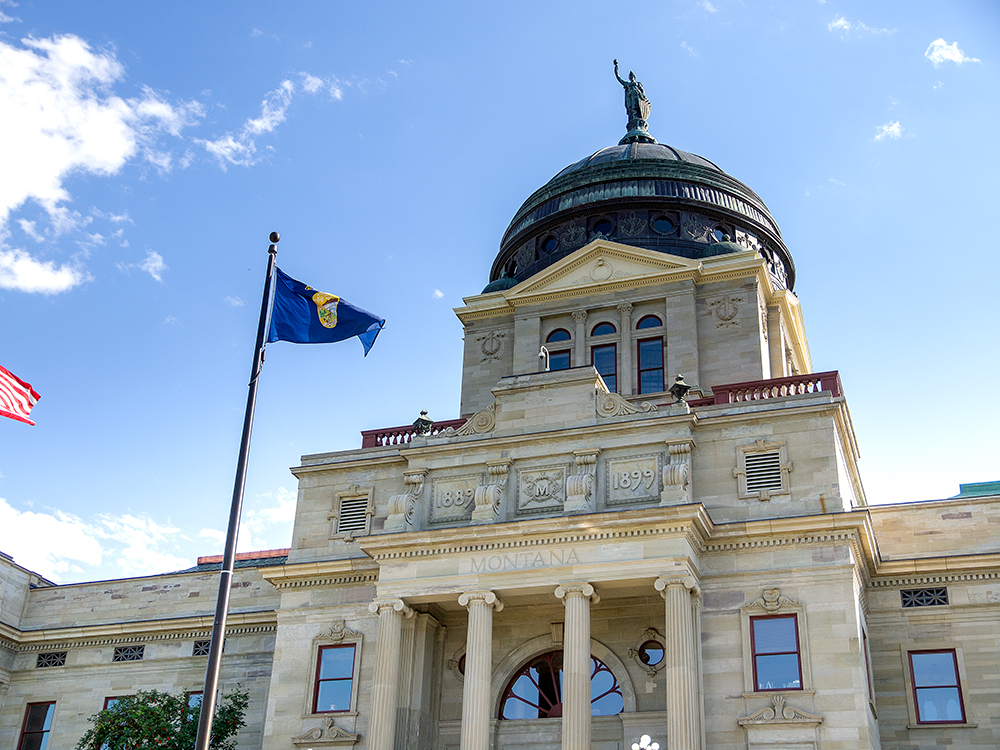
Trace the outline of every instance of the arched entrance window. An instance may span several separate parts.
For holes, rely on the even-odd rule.
[[[514,676],[507,685],[500,707],[499,719],[523,719],[554,718],[562,715],[563,650],[556,650],[532,658]],[[591,716],[607,716],[620,714],[624,707],[623,698],[619,684],[610,670],[603,662],[591,656]]]

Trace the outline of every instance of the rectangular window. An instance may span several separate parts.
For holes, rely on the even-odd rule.
[[[18,746],[18,750],[46,750],[48,742],[52,719],[54,712],[55,702],[27,704],[20,740]]]
[[[592,364],[602,377],[610,392],[617,393],[617,380],[616,375],[617,367],[616,344],[609,344],[607,345],[592,347],[591,352]]]
[[[751,643],[755,690],[760,691],[785,690],[802,690],[802,682],[797,621],[797,615],[787,615],[750,617]]]
[[[570,351],[566,350],[567,351],[550,352],[549,357],[549,367],[550,371],[562,370],[569,369],[571,366]]]
[[[324,646],[319,648],[314,696],[314,713],[322,713],[345,712],[350,710],[353,684],[353,674],[355,658],[355,644],[348,645]]]
[[[959,679],[958,665],[955,649],[932,651],[909,651],[909,658],[916,711],[918,723],[965,723],[964,708]]]
[[[663,342],[662,337],[638,341],[638,385],[640,394],[651,393],[658,393],[664,391]]]
[[[135,646],[115,647],[113,657],[113,662],[122,662],[143,660],[144,656],[144,644]]]
[[[62,650],[61,652],[39,653],[36,659],[36,668],[41,668],[65,666],[68,652]]]
[[[341,499],[338,518],[337,533],[365,532],[367,524],[368,496],[360,497],[346,497]]]

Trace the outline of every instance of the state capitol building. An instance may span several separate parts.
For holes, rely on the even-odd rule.
[[[484,289],[455,311],[465,330],[460,419],[364,431],[359,449],[306,455],[295,469],[298,497],[291,548],[238,556],[220,683],[224,694],[239,682],[252,698],[240,750],[353,748],[357,750],[623,750],[656,742],[662,750],[884,750],[1000,747],[1000,482],[965,485],[954,499],[868,506],[857,464],[859,452],[839,372],[813,370],[792,255],[762,198],[708,159],[659,143],[648,132],[649,101],[632,74],[623,85],[629,124],[621,141],[569,165],[527,198],[508,224]],[[174,574],[57,586],[5,557],[0,560],[0,750],[71,750],[107,701],[145,689],[199,692],[204,679],[221,555]]]

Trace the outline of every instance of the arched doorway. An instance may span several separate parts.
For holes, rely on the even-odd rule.
[[[544,719],[562,717],[563,650],[554,650],[533,657],[523,664],[509,681],[500,703],[499,719],[506,720]],[[613,716],[622,712],[624,704],[621,688],[613,673],[604,663],[591,655],[591,716]]]

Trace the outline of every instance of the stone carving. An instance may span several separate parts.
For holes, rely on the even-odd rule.
[[[564,506],[564,495],[566,484],[566,469],[563,465],[518,471],[518,483],[517,510],[518,514],[544,512],[552,510],[561,510]]]
[[[736,296],[726,295],[709,303],[709,306],[717,320],[716,328],[737,327],[741,324],[738,316],[742,306],[745,302],[745,298],[741,296]]]
[[[662,647],[665,642],[664,637],[654,628],[645,629],[639,638],[635,643],[635,646],[628,649],[627,654],[628,658],[632,659],[638,667],[642,669],[650,676],[655,676],[664,666],[666,662],[665,653],[661,656],[659,661],[654,664],[643,660],[641,649],[644,645],[651,641],[658,643]]]
[[[577,279],[576,284],[581,284],[599,282],[603,282],[613,278],[616,279],[628,277],[633,274],[619,270],[615,270],[613,266],[603,258],[599,258],[590,271],[590,275]]]
[[[608,392],[598,392],[597,397],[597,409],[598,415],[605,417],[613,417],[633,414],[641,412],[654,412],[658,411],[658,406],[649,402],[643,402],[637,406],[633,404],[617,394]]]
[[[489,406],[473,415],[462,427],[452,433],[462,436],[476,434],[482,434],[492,432],[495,426],[497,402],[493,402]],[[444,431],[448,437],[451,428]]]
[[[589,313],[585,310],[577,310],[572,313],[573,319],[577,325],[584,325],[586,322]]]
[[[709,227],[699,216],[691,216],[681,223],[682,230],[688,234],[691,239],[702,242],[707,242]]]
[[[511,459],[502,459],[500,460],[487,462],[488,482],[476,488],[474,496],[474,507],[471,518],[473,524],[495,522],[499,516],[501,503],[505,494],[509,469],[512,464]]]
[[[777,694],[771,698],[771,706],[763,708],[746,717],[737,720],[740,725],[771,723],[771,722],[781,724],[790,723],[819,725],[823,720],[823,716],[812,714],[796,707],[786,705],[784,696]]]
[[[386,531],[400,531],[408,525],[413,525],[418,505],[418,500],[423,488],[424,478],[427,473],[427,469],[404,470],[404,484],[406,491],[402,494],[390,496],[388,504],[388,514],[384,526]]]
[[[745,609],[753,609],[757,608],[762,609],[768,612],[776,612],[784,606],[793,606],[799,603],[781,594],[777,587],[772,587],[763,589],[762,595],[745,607]]]
[[[562,234],[562,241],[570,248],[582,245],[586,237],[586,233],[585,228],[573,222]]]
[[[531,248],[526,246],[519,250],[516,256],[516,264],[518,270],[523,270],[527,268],[535,262],[535,254]]]
[[[668,441],[668,452],[670,456],[670,464],[663,468],[663,489],[660,495],[661,500],[660,505],[665,506],[693,503],[693,495],[691,483],[691,452],[695,442],[689,439],[682,439],[675,441]]]
[[[645,220],[638,218],[633,210],[627,217],[619,220],[618,225],[619,231],[626,236],[635,236],[641,232],[645,225]]]
[[[499,361],[501,359],[500,352],[502,351],[503,339],[508,335],[504,332],[491,332],[487,334],[476,338],[476,342],[480,344],[480,348],[482,355],[480,362],[495,360]]]
[[[760,302],[761,329],[764,341],[768,341],[768,322],[767,309],[764,303]]]
[[[594,490],[596,479],[596,463],[601,449],[590,449],[586,450],[574,451],[576,458],[577,473],[568,477],[566,485],[566,500],[564,506],[564,512],[569,514],[594,512]]]
[[[614,67],[616,79],[623,86],[625,94],[625,106],[628,117],[627,133],[620,143],[639,142],[656,142],[647,132],[648,125],[647,120],[652,106],[645,94],[641,83],[637,81],[634,73],[630,70],[627,82],[621,78],[618,71],[618,61],[614,59]]]
[[[361,734],[350,733],[335,725],[333,717],[325,717],[321,727],[315,727],[297,736],[291,737],[291,742],[297,747],[350,747],[361,741]]]
[[[346,639],[350,640],[362,638],[362,634],[349,628],[344,620],[334,620],[330,629],[319,634],[315,640],[327,643],[341,643]]]
[[[607,504],[611,506],[655,501],[659,496],[660,457],[656,455],[646,455],[610,460],[606,464],[607,476]]]
[[[633,305],[631,303],[625,302],[617,305],[617,309],[622,317],[624,319],[631,315],[633,309]]]
[[[474,503],[475,493],[480,481],[479,475],[465,475],[467,476],[434,479],[432,483],[432,494],[430,523],[439,523],[464,520],[468,518]]]

